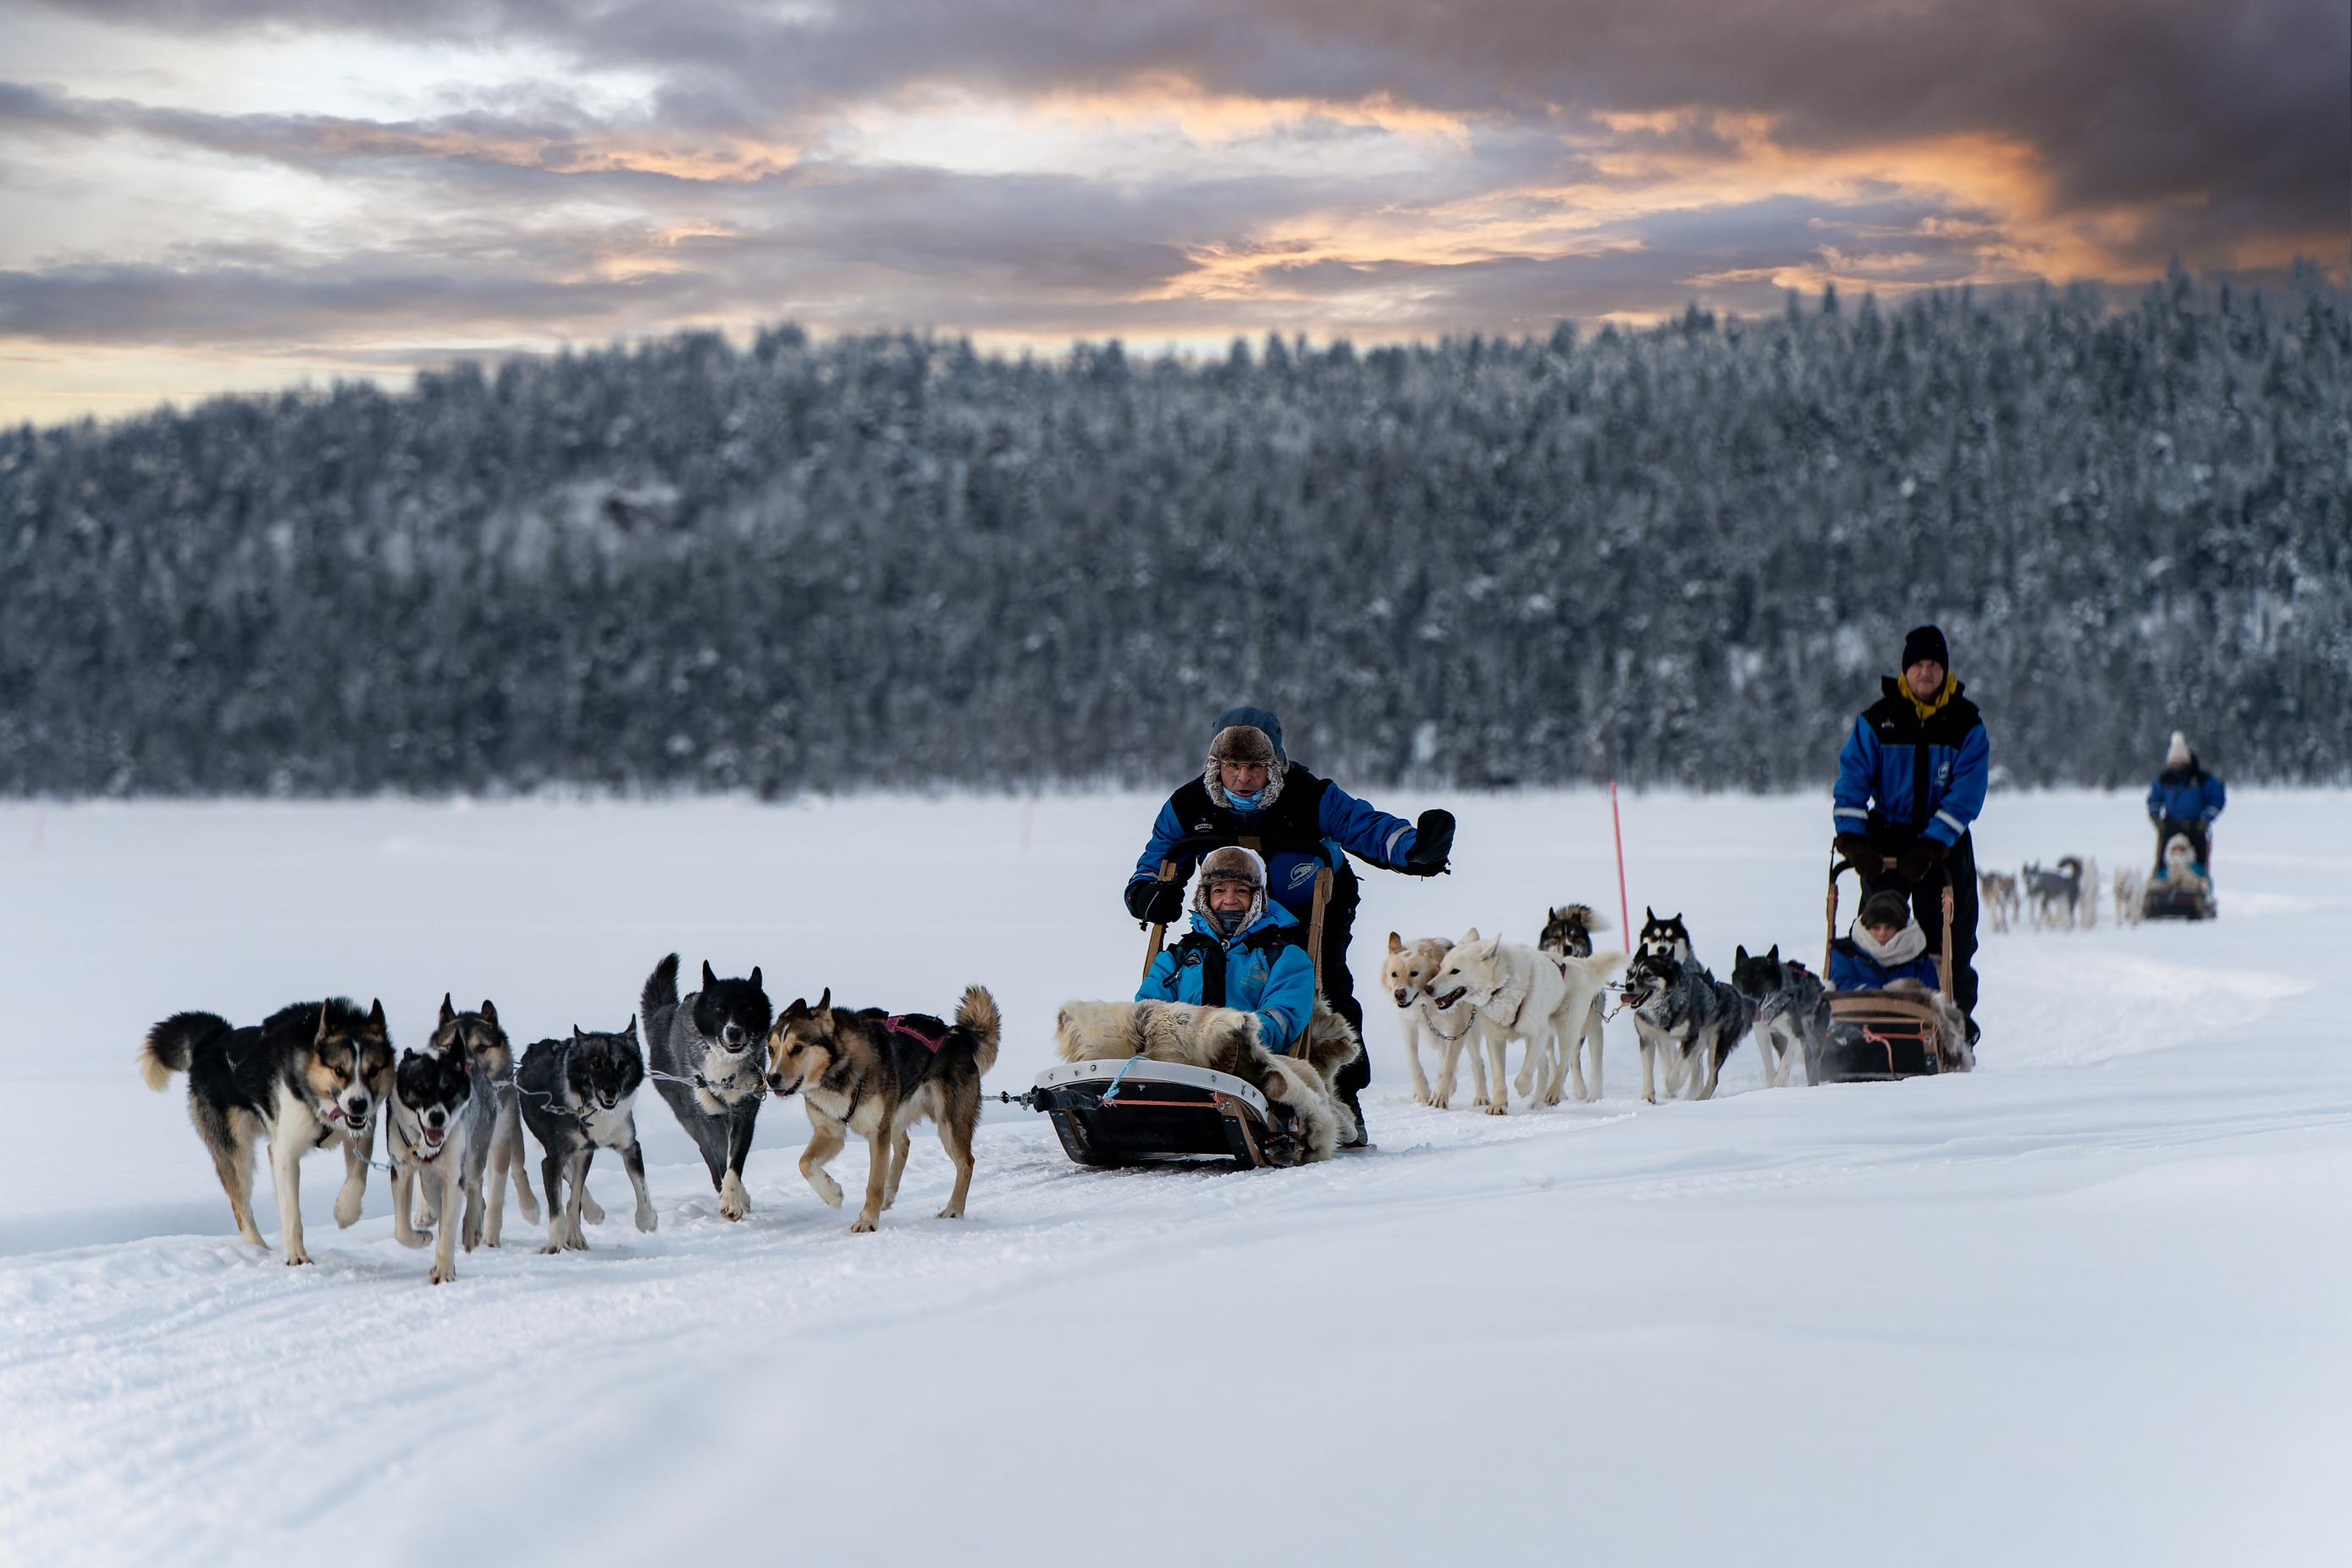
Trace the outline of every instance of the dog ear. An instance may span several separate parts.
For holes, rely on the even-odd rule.
[[[575,1022],[572,1027],[572,1038],[576,1040],[583,1037],[583,1032]]]
[[[749,983],[754,989],[763,989],[761,966],[755,965],[749,977]]]
[[[702,988],[707,991],[715,988],[718,984],[718,980],[707,958],[702,964]]]
[[[628,1036],[633,1046],[637,1043],[638,1024],[636,1016],[633,1014],[625,1026],[623,1033]]]
[[[1655,923],[1656,920],[1654,908],[1645,904],[1645,923]]]
[[[1735,968],[1746,965],[1749,959],[1744,945],[1736,945],[1735,953]]]
[[[1466,946],[1477,942],[1480,939],[1478,930],[1474,926],[1468,930],[1456,946]]]
[[[1388,952],[1392,954],[1403,951],[1403,945],[1398,933],[1392,931],[1388,936]]]
[[[487,998],[481,1003],[480,1013],[485,1021],[495,1026],[499,1021],[494,1004]]]
[[[831,1010],[829,984],[824,990],[816,1005],[812,1011],[812,1015],[818,1013],[829,1014]]]
[[[1777,942],[1767,954],[1767,962],[1777,966],[1780,963]]]
[[[369,1021],[372,1029],[381,1037],[387,1032],[386,1021],[380,999],[373,999]]]
[[[452,998],[449,993],[445,992],[445,995],[441,1004],[439,1015],[439,1026],[446,1026],[452,1022],[456,1015],[452,1003]]]

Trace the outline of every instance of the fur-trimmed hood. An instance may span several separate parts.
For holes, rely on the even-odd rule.
[[[1221,764],[1226,761],[1263,763],[1267,768],[1268,783],[1255,810],[1261,813],[1271,810],[1279,797],[1288,765],[1282,743],[1280,721],[1270,710],[1244,706],[1227,710],[1219,716],[1203,766],[1202,780],[1212,801],[1222,809],[1242,812],[1222,786]]]

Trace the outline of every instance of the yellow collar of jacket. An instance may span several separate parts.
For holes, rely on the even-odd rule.
[[[1946,705],[1956,693],[1958,687],[1957,676],[1948,670],[1946,679],[1933,698],[1924,702],[1912,693],[1907,682],[1902,684],[1903,694],[1914,708],[1916,717],[1923,721],[1930,718]]]

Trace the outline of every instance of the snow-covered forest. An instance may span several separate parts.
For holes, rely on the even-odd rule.
[[[1100,344],[1052,363],[980,356],[961,342],[906,335],[818,341],[787,326],[740,350],[710,334],[426,375],[405,395],[359,384],[0,437],[0,792],[25,795],[502,791],[551,784],[787,793],[867,784],[1165,779],[1192,766],[1214,711],[1246,698],[1284,711],[1293,756],[1354,780],[1469,786],[1618,778],[1719,787],[1798,787],[1827,778],[1840,737],[1915,621],[1940,620],[2008,773],[2021,784],[2131,780],[2158,766],[2167,731],[2187,729],[2208,764],[2240,780],[2341,780],[2352,760],[2352,324],[2342,295],[2314,278],[2265,295],[2174,278],[2128,302],[2084,294],[1923,297],[1893,310],[1824,296],[1776,317],[1371,350],[1271,339],[1209,364],[1141,361]]]

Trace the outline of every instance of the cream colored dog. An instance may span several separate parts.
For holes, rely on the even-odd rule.
[[[1434,1099],[1419,1056],[1423,1033],[1430,1035],[1449,1084],[1452,1053],[1458,1053],[1461,1042],[1475,1026],[1475,1014],[1462,1006],[1441,1010],[1428,990],[1453,944],[1440,938],[1421,938],[1409,945],[1392,931],[1381,972],[1382,984],[1397,1008],[1417,1103],[1444,1105]],[[1475,1091],[1473,1107],[1485,1107],[1489,1101],[1483,1059],[1474,1047],[1470,1056]]]
[[[1605,953],[1585,960],[1481,936],[1475,927],[1451,951],[1429,990],[1441,1008],[1467,1003],[1474,1008],[1494,1079],[1494,1102],[1486,1108],[1491,1115],[1507,1113],[1506,1073],[1508,1043],[1516,1038],[1527,1042],[1522,1069],[1511,1087],[1526,1099],[1557,1105],[1561,1086],[1572,1074],[1579,1100],[1585,1098],[1585,1083],[1577,1052],[1591,1024],[1592,1003],[1625,960],[1622,953]],[[1450,1056],[1437,1087],[1441,1104],[1451,1086]],[[1600,1052],[1595,1039],[1593,1093],[1599,1089]]]
[[[1340,1142],[1354,1138],[1357,1124],[1332,1088],[1339,1069],[1360,1055],[1362,1045],[1346,1020],[1331,1011],[1318,994],[1301,1051],[1277,1056],[1259,1045],[1256,1016],[1236,1010],[1154,1000],[1065,1002],[1056,1017],[1057,1053],[1066,1061],[1120,1059],[1133,1057],[1222,1071],[1257,1087],[1269,1101],[1286,1106],[1299,1121],[1309,1162],[1329,1159]]]

